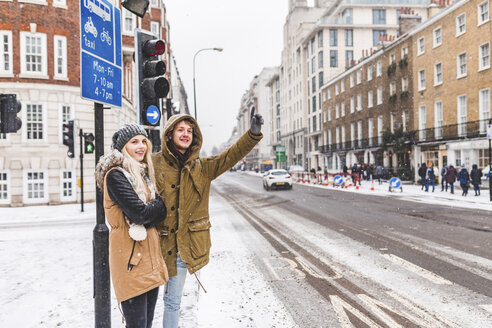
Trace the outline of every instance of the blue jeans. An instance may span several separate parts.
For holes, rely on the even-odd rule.
[[[170,278],[168,282],[164,287],[164,305],[163,328],[178,328],[179,314],[182,295],[187,273],[186,263],[181,260],[179,256],[177,258],[177,275]]]
[[[426,183],[425,187],[427,192],[429,189],[429,185],[432,184],[432,192],[434,192],[435,188],[435,179],[428,179],[427,178]]]

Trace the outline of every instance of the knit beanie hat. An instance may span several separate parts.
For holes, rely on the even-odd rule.
[[[142,135],[148,138],[148,134],[143,127],[135,123],[128,123],[130,124],[125,124],[117,131],[113,135],[111,148],[116,149],[121,152],[123,148],[129,140],[138,135]]]

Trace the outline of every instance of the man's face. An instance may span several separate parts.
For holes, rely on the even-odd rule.
[[[171,139],[175,146],[176,146],[177,150],[183,153],[189,148],[192,142],[193,136],[193,128],[189,123],[185,121],[181,121],[175,125]]]

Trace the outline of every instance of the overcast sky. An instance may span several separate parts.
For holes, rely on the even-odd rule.
[[[188,104],[192,115],[194,115],[193,98],[193,56],[197,50],[210,47],[224,47],[224,52],[204,51],[197,55],[195,65],[197,117],[204,139],[203,149],[209,154],[214,145],[218,146],[229,138],[235,125],[242,95],[249,87],[250,82],[264,67],[279,66],[281,58],[283,28],[288,6],[288,0],[165,0],[167,11],[167,18],[170,24],[171,47],[174,54],[179,72],[185,86],[188,97]]]

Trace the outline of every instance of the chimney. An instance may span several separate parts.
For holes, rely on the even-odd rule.
[[[422,22],[422,18],[418,15],[414,14],[414,11],[409,8],[405,8],[404,10],[404,14],[400,16],[399,23],[399,31],[398,35],[403,35],[413,28],[418,25]],[[435,4],[431,4],[430,7],[434,6],[438,6]]]

